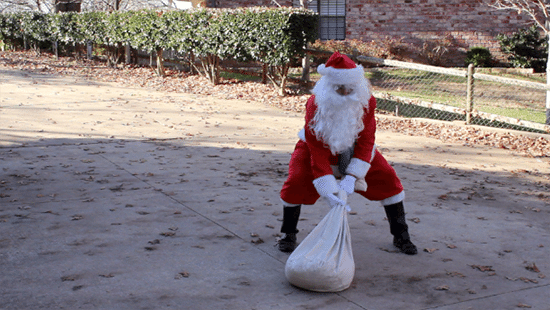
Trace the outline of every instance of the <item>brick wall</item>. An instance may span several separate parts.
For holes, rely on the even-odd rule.
[[[421,46],[427,40],[433,40],[442,39],[449,36],[457,43],[462,54],[470,47],[479,46],[487,47],[497,59],[504,59],[495,36],[501,33],[511,33],[528,26],[532,23],[529,17],[519,15],[514,11],[500,11],[489,7],[480,0],[347,0],[347,21],[346,38],[368,41],[389,38],[401,38],[405,42],[412,43]],[[252,6],[274,6],[274,2],[270,0],[209,0],[218,7],[230,8]],[[280,5],[291,6],[292,0],[276,0]],[[457,59],[456,63],[463,63],[463,59]]]
[[[530,19],[511,11],[501,11],[490,8],[481,1],[477,0],[448,0],[444,1],[436,0],[376,0],[348,0],[347,25],[347,38],[351,39],[372,40],[379,40],[389,37],[395,37],[404,38],[404,41],[419,44],[426,40],[441,39],[449,35],[465,52],[469,47],[481,46],[487,47],[498,58],[502,58],[496,36],[501,33],[510,33],[527,26],[531,23]]]

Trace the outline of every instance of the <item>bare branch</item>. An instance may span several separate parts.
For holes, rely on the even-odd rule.
[[[516,11],[520,14],[525,14],[529,16],[536,23],[538,27],[545,31],[548,34],[550,31],[547,26],[547,22],[550,16],[549,15],[550,4],[546,4],[546,1],[542,0],[489,0],[487,4],[492,7],[498,10],[512,10]]]

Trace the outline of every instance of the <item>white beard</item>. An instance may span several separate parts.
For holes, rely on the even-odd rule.
[[[316,94],[316,100],[317,108],[316,113],[309,127],[318,139],[320,139],[329,146],[332,154],[335,155],[344,151],[352,147],[358,137],[358,135],[364,128],[363,120],[364,110],[365,103],[361,102],[357,92],[347,96],[340,96],[333,89]],[[367,100],[366,106],[368,107],[368,100],[370,96]]]

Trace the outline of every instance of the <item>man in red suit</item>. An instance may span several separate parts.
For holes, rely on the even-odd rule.
[[[320,65],[317,70],[322,77],[316,84],[306,105],[305,126],[299,135],[300,139],[296,145],[289,164],[289,175],[282,188],[280,195],[284,207],[283,222],[281,230],[284,235],[279,241],[279,249],[284,252],[292,252],[296,246],[297,225],[302,204],[312,205],[321,197],[325,198],[330,205],[345,204],[349,195],[355,192],[370,200],[379,201],[384,207],[390,226],[390,232],[394,236],[393,243],[402,253],[413,255],[417,253],[417,247],[411,242],[403,204],[404,196],[403,187],[394,170],[376,148],[375,142],[376,124],[374,113],[376,106],[376,101],[371,92],[370,84],[364,76],[364,69],[346,56],[336,51],[324,65]]]

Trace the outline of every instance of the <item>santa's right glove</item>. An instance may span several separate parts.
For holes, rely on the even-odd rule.
[[[313,184],[320,196],[324,197],[332,208],[338,205],[346,205],[347,201],[347,196],[346,192],[340,189],[336,181],[336,178],[332,175],[325,175],[314,180]]]
[[[340,184],[339,188],[344,191],[349,195],[351,195],[353,192],[354,194],[356,180],[357,180],[354,176],[350,175],[346,175],[340,182]]]

